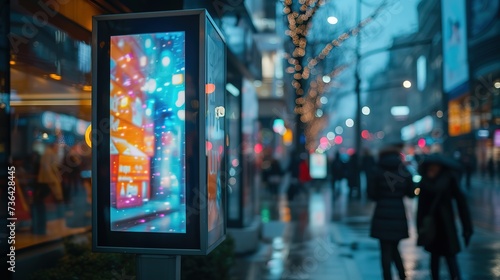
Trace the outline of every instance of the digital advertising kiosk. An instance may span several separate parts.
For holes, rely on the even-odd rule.
[[[161,271],[168,267],[173,274],[166,279],[177,279],[179,275],[180,255],[206,255],[224,240],[226,232],[226,207],[225,156],[228,140],[225,122],[226,45],[223,36],[205,10],[185,10],[181,11],[104,15],[93,17],[93,42],[92,140],[93,162],[92,175],[93,207],[93,250],[99,252],[133,253],[138,255],[138,278],[164,277]]]

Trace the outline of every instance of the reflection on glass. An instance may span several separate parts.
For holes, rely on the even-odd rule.
[[[225,91],[225,64],[224,53],[220,50],[224,48],[223,42],[210,24],[208,30],[207,53],[208,59],[206,73],[206,121],[207,137],[206,141],[207,165],[207,180],[208,198],[207,205],[208,217],[209,245],[218,240],[224,233],[221,226],[224,222],[223,205],[223,176],[225,167],[222,165],[224,157],[225,133],[224,117],[225,117],[224,97]]]
[[[237,222],[240,218],[240,208],[241,184],[240,175],[241,171],[240,154],[241,143],[240,130],[240,107],[238,98],[228,94],[228,112],[227,116],[228,120],[228,129],[233,132],[230,136],[227,165],[228,167],[228,185],[229,189],[228,196],[228,219]]]
[[[111,211],[111,231],[160,232],[186,233],[184,149],[184,137],[185,133],[184,114],[185,85],[184,81],[185,69],[185,32],[164,33],[112,36],[110,52],[110,117]]]

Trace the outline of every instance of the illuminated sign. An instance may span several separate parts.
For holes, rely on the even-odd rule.
[[[498,130],[495,130],[494,139],[494,146],[496,147],[500,147],[500,129],[496,129]]]
[[[460,95],[467,90],[466,85],[469,78],[469,71],[467,49],[467,33],[466,10],[466,0],[442,0],[442,8],[443,60],[443,87],[445,92],[454,96]]]
[[[434,126],[434,121],[432,117],[431,116],[427,116],[419,120],[414,123],[404,127],[401,130],[401,137],[403,141],[407,141],[412,139],[417,136],[421,136],[427,134],[431,132]]]
[[[310,155],[310,161],[309,166],[310,174],[311,178],[316,179],[325,179],[327,176],[327,155],[324,153],[313,153],[311,154]]]
[[[469,103],[467,102],[468,98],[468,94],[466,95],[448,102],[448,132],[449,136],[457,136],[465,134],[470,133],[472,128],[471,115],[471,109]]]
[[[95,16],[93,24],[93,63],[92,68],[93,114],[91,135],[93,155],[92,181],[93,185],[93,250],[105,252],[128,252],[142,254],[207,254],[224,240],[226,231],[225,202],[225,153],[226,149],[225,104],[226,53],[224,40],[205,10],[192,10]],[[84,134],[88,125],[82,127]]]
[[[56,113],[49,111],[47,111],[42,114],[41,118],[42,126],[47,129],[55,130],[59,130],[63,131],[76,133],[78,135],[85,135],[86,130],[90,123],[90,122],[82,120],[72,116],[61,114]]]

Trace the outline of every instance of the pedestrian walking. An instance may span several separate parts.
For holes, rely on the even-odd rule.
[[[61,178],[59,170],[61,161],[59,155],[58,156],[59,144],[56,142],[52,142],[47,145],[43,154],[40,160],[40,166],[38,176],[38,183],[47,184],[54,198],[57,203],[61,203],[63,200],[63,192],[61,182]]]
[[[422,177],[420,184],[420,191],[418,204],[417,217],[418,245],[423,246],[426,251],[430,252],[430,267],[432,279],[435,280],[439,279],[439,264],[441,257],[445,258],[447,263],[451,279],[456,280],[461,279],[456,256],[460,249],[460,244],[457,232],[457,227],[455,223],[455,213],[452,201],[455,200],[462,226],[462,235],[465,245],[468,246],[473,230],[470,215],[465,197],[459,187],[459,179],[457,174],[460,170],[460,165],[452,160],[438,154],[426,156],[419,167],[419,171]]]
[[[471,187],[471,180],[472,174],[474,170],[474,164],[472,156],[471,156],[468,154],[464,154],[461,158],[460,160],[463,166],[463,168],[465,172],[465,185],[468,191]]]
[[[352,197],[356,196],[357,198],[361,198],[360,187],[360,168],[358,160],[359,156],[358,156],[357,152],[356,152],[351,155],[347,164],[347,180],[349,188],[349,197]]]
[[[306,195],[309,191],[308,189],[310,186],[310,182],[312,181],[312,177],[310,175],[309,165],[308,154],[304,153],[303,152],[300,156],[301,160],[299,164],[299,171],[298,178],[301,189],[305,191]]]
[[[279,162],[276,158],[271,158],[270,161],[269,168],[264,171],[265,179],[267,183],[268,189],[271,195],[274,199],[276,199],[279,193],[279,189],[282,179],[283,173],[284,173]]]
[[[369,174],[367,189],[368,197],[376,202],[376,206],[373,215],[371,223],[370,236],[380,240],[381,259],[381,263],[384,280],[392,280],[391,266],[393,262],[401,280],[406,278],[405,270],[398,246],[401,240],[409,237],[407,220],[403,197],[414,197],[414,186],[410,173],[406,168],[402,160],[400,153],[400,148],[394,146],[382,150],[379,154],[379,159],[376,165]]]
[[[340,194],[341,183],[340,183],[344,177],[345,168],[341,158],[341,154],[338,150],[335,155],[335,157],[331,163],[331,166],[330,170],[332,178],[332,199],[333,199],[338,196],[339,192]],[[337,186],[337,181],[338,183],[339,186]]]
[[[361,185],[366,185],[368,181],[371,176],[370,174],[372,171],[376,163],[375,158],[372,154],[370,150],[368,148],[364,148],[363,155],[361,159],[361,170],[363,174],[362,178],[363,178],[365,183],[360,183],[360,188],[361,190]]]
[[[495,163],[492,156],[491,156],[488,161],[487,166],[488,173],[491,180],[495,179],[494,178],[495,172]]]

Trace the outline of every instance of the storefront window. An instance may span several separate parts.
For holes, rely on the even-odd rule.
[[[90,43],[91,33],[83,28],[76,34],[71,34],[49,23],[40,24],[33,15],[20,9],[11,11],[11,44],[10,73],[11,95],[10,101],[11,113],[11,159],[16,168],[16,176],[18,189],[16,193],[16,212],[19,223],[17,228],[16,247],[20,249],[89,230],[91,223],[91,151],[89,138],[91,115],[91,90]],[[36,27],[30,34],[25,31],[32,26]],[[89,38],[82,42],[81,38]]]

